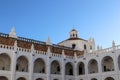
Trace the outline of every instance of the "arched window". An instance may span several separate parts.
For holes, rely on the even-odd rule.
[[[85,43],[84,46],[84,50],[88,49],[87,48]]]
[[[65,74],[68,75],[73,75],[73,68],[72,64],[68,62],[67,64],[66,62],[65,69]]]
[[[58,61],[54,60],[51,64],[51,74],[60,74],[61,68],[60,70],[60,65]]]
[[[88,69],[89,73],[88,71],[89,74],[95,73],[98,73],[98,64],[96,60],[94,59],[93,59],[89,61],[88,65]]]
[[[74,44],[72,44],[72,49],[75,49],[76,45]]]
[[[90,44],[90,50],[92,50],[92,46]]]
[[[16,80],[27,80],[25,78],[21,77]]]
[[[6,77],[2,76],[0,76],[0,80],[8,80]]]
[[[107,56],[103,58],[102,61],[102,71],[105,72],[110,71],[114,71],[114,63],[112,57],[108,56]]]
[[[75,35],[76,34],[73,34],[73,38]]]
[[[25,56],[21,56],[17,59],[16,70],[17,71],[24,72],[28,72],[28,61],[26,57]]]
[[[35,79],[38,80],[44,80],[41,78],[37,78],[39,79]]]
[[[34,65],[34,73],[45,73],[45,61],[43,59],[39,58],[35,60]]]
[[[90,79],[93,80],[98,80],[96,78],[92,78],[94,79]]]
[[[108,77],[104,80],[115,80],[115,79],[111,77]]]
[[[10,71],[11,60],[9,56],[5,53],[1,53],[3,54],[0,54],[0,70],[6,70]]]
[[[79,62],[78,65],[77,72],[78,70],[78,75],[84,75],[85,73],[85,67],[83,62]]]
[[[118,61],[118,65],[120,71],[120,56],[119,54]]]

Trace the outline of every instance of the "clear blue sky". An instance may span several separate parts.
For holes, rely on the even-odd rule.
[[[79,37],[86,39],[89,39],[90,37],[94,37],[95,40],[97,45],[101,45],[104,47],[110,47],[113,40],[118,44],[120,44],[120,0],[0,0],[0,32],[7,33],[9,33],[12,27],[13,26],[14,26],[17,34],[19,36],[36,39],[42,41],[46,41],[47,37],[49,36],[51,39],[52,43],[57,43],[68,38],[69,38],[69,33],[73,26],[79,31]]]

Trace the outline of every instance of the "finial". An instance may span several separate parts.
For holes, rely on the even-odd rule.
[[[47,51],[50,55],[51,52],[50,47],[48,47]]]
[[[77,59],[77,55],[75,51],[74,53],[74,55],[75,61]]]
[[[90,42],[94,42],[94,38],[92,37],[90,37],[89,40]]]
[[[17,40],[15,40],[14,45],[14,50],[17,51]]]
[[[47,46],[48,45],[51,45],[51,41],[49,37],[48,37],[46,41]]]
[[[16,33],[14,27],[12,27],[10,34],[9,32],[9,37],[17,38]]]
[[[35,52],[34,51],[34,44],[32,44],[31,47],[31,51]]]
[[[75,29],[75,25],[73,25],[73,29]]]
[[[113,47],[115,47],[115,41],[113,39],[112,46]]]
[[[97,47],[97,50],[99,50],[100,46],[99,48],[99,44]]]
[[[100,46],[100,50],[102,50],[102,46]]]

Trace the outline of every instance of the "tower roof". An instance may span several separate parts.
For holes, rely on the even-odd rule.
[[[73,28],[71,31],[77,31],[77,30]]]

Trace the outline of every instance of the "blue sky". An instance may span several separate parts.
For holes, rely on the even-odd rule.
[[[90,37],[94,37],[95,40],[97,45],[101,45],[104,47],[110,47],[112,43],[113,40],[115,40],[116,44],[120,44],[120,0],[0,0],[0,32],[7,33],[9,33],[13,25],[15,29],[18,36],[27,37],[27,38],[31,38],[42,41],[46,41],[46,40],[48,36],[51,38],[51,42],[56,44],[57,43],[68,38],[69,38],[69,33],[73,26],[79,31],[79,37],[86,39],[89,39]]]

